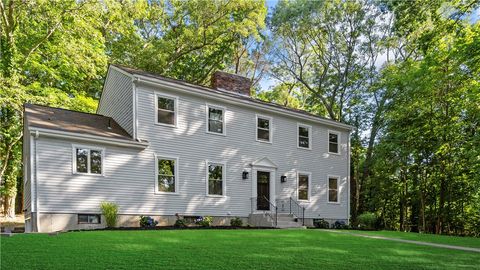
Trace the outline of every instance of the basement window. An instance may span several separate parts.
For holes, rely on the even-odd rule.
[[[100,224],[101,222],[101,216],[98,214],[78,214],[78,224]]]

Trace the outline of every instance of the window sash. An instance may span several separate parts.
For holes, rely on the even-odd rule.
[[[174,193],[176,192],[177,178],[176,173],[177,175],[177,169],[178,163],[176,159],[168,158],[157,158],[157,180],[156,178],[157,184],[157,191],[160,192],[169,192]],[[168,161],[173,163],[167,164],[165,166],[172,167],[174,168],[167,168],[172,172],[168,173],[159,168],[160,164],[164,161]]]
[[[271,138],[270,128],[271,124],[271,123],[270,119],[267,118],[257,117],[257,140],[262,141],[270,142]],[[269,127],[262,127],[260,124],[261,121],[265,121],[269,124],[266,125]],[[267,136],[263,136],[261,135],[269,135]],[[268,138],[265,138],[266,137]]]
[[[299,125],[298,126],[297,130],[298,142],[298,146],[299,148],[303,148],[310,149],[311,145],[310,138],[311,128],[307,126]],[[301,129],[305,129],[303,130],[307,132],[307,135],[302,135]]]
[[[340,149],[339,148],[339,134],[333,132],[329,132],[328,134],[329,142],[329,146],[328,144],[329,149],[327,150],[331,153],[335,153],[338,154]],[[332,136],[333,135],[335,136]]]
[[[157,109],[156,114],[156,121],[158,124],[171,125],[176,125],[176,118],[177,98],[165,96],[158,94],[156,96],[156,105]],[[163,99],[167,101],[172,103],[173,107],[172,109],[168,109],[168,104],[165,106],[161,106],[161,102],[158,100]]]
[[[329,177],[328,180],[328,201],[331,202],[339,202],[338,182],[338,178]],[[335,187],[332,187],[331,183],[334,182],[335,182]]]
[[[224,166],[223,164],[209,163],[207,164],[208,178],[208,189],[207,193],[208,195],[212,195],[223,196],[224,194],[224,184],[225,179]],[[216,172],[216,167],[220,167],[220,177],[219,179],[217,174],[216,178],[213,174]],[[212,166],[215,167],[213,170],[210,169]]]
[[[74,173],[79,174],[85,174],[102,175],[103,173],[104,150],[103,149],[83,147],[79,146],[74,147],[75,159]],[[86,151],[86,160],[79,162],[79,151]],[[85,161],[86,168],[79,171],[79,165]],[[92,160],[92,152],[98,152],[98,154]],[[95,162],[97,162],[96,169],[92,169],[93,166]]]
[[[225,110],[222,108],[212,107],[214,106],[208,106],[207,115],[208,122],[208,126],[207,128],[208,132],[220,134],[224,134],[225,130],[224,124]],[[219,111],[220,113],[216,112],[212,112],[215,111]],[[221,125],[219,126],[215,126],[219,124]]]
[[[298,200],[309,200],[309,190],[310,186],[309,184],[310,180],[310,176],[309,174],[299,173],[298,176],[297,189],[298,187]]]

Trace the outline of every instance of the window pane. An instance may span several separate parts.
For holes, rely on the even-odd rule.
[[[300,200],[308,200],[308,187],[309,189],[308,182],[308,175],[304,175],[300,174],[299,176],[298,183],[298,195]]]
[[[80,214],[78,216],[78,223],[88,223],[88,215]]]
[[[101,223],[100,222],[100,220],[99,215],[88,215],[88,223],[97,224]]]
[[[336,202],[338,201],[337,190],[329,190],[329,202]]]
[[[267,119],[258,118],[258,122],[257,127],[267,129],[269,129],[269,120]]]
[[[214,195],[223,195],[223,191],[222,186],[223,182],[222,181],[214,180],[209,180],[209,194]]]
[[[175,124],[175,113],[170,111],[160,110],[158,110],[158,118],[157,116],[158,123],[161,123],[173,125]]]
[[[223,111],[221,109],[209,108],[209,117],[207,117],[211,120],[214,120],[223,121]]]
[[[164,192],[175,192],[175,177],[173,176],[158,175],[158,183],[159,191]]]
[[[310,130],[306,127],[301,127],[300,125],[299,130],[299,136],[308,137],[309,135],[308,131]]]
[[[91,173],[96,174],[101,174],[102,172],[102,152],[97,150],[91,150],[90,153],[90,167]]]
[[[88,160],[88,149],[76,149],[76,171],[82,173],[86,173],[88,172],[88,168],[87,164]]]
[[[309,148],[309,139],[304,137],[299,137],[299,147]]]
[[[158,109],[162,109],[172,111],[174,111],[174,103],[175,103],[174,99],[171,99],[163,97],[158,97]]]
[[[330,133],[329,134],[329,142],[338,143],[338,134]]]
[[[329,143],[329,152],[334,153],[338,153],[338,144],[334,143]]]
[[[258,129],[257,136],[257,138],[258,140],[269,141],[269,132],[268,130]]]
[[[308,190],[299,190],[298,193],[298,199],[301,200],[308,200]]]
[[[223,134],[223,123],[221,121],[213,120],[209,120],[209,132],[213,132]]]
[[[212,164],[210,165],[209,166],[209,179],[223,180],[223,174],[222,165],[218,165]]]
[[[175,173],[175,160],[158,160],[158,174],[161,175],[173,176]]]
[[[338,187],[337,186],[337,179],[335,178],[329,178],[329,189],[335,189],[335,191]]]

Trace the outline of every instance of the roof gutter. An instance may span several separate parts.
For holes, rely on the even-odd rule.
[[[70,132],[61,131],[34,127],[29,127],[28,129],[31,133],[38,134],[37,136],[41,136],[57,138],[66,139],[72,139],[103,143],[104,144],[126,147],[141,149],[144,149],[149,146],[148,142],[127,141],[125,140],[112,138],[108,138],[100,136]]]
[[[318,117],[306,115],[301,113],[286,110],[267,105],[239,99],[211,91],[207,94],[211,98],[225,102],[236,104],[241,104],[245,106],[258,109],[260,108],[278,113],[286,116],[295,117],[330,126],[340,128],[351,131],[355,129],[353,126],[342,123],[318,118]],[[193,87],[181,85],[175,83],[152,78],[141,75],[135,74],[133,75],[139,83],[143,83],[158,86],[172,88],[178,91],[199,96],[205,97],[205,91],[201,91]]]

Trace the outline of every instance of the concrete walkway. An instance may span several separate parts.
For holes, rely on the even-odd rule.
[[[365,234],[348,232],[335,230],[326,230],[326,231],[334,233],[346,234],[359,237],[371,238],[372,239],[377,239],[406,243],[418,245],[429,246],[448,249],[466,251],[476,252],[480,253],[480,248],[477,248],[458,246],[442,244],[427,242],[410,240],[380,236],[370,235]]]

